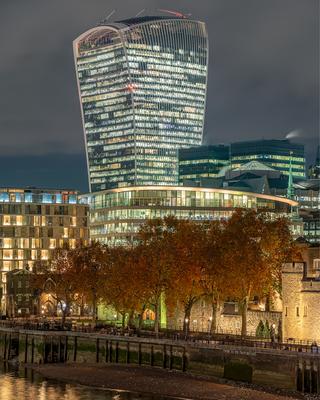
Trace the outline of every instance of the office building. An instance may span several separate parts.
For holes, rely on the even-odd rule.
[[[138,17],[116,22],[104,22],[80,35],[74,42],[74,55],[86,146],[90,191],[95,191],[135,185],[176,185],[178,181],[177,148],[201,145],[202,140],[206,98],[208,51],[208,41],[205,23],[185,18],[155,16],[153,17]]]
[[[292,167],[292,174],[294,179],[304,179],[306,175],[304,148],[305,147],[301,144],[294,143],[287,139],[279,140],[261,140],[256,140],[236,142],[231,144],[231,162],[232,168],[236,168],[251,161],[258,161],[272,168],[280,171],[284,174],[289,175],[290,167],[290,160]]]
[[[308,173],[310,179],[320,179],[320,145],[318,145],[317,149],[316,158],[314,164],[310,166]]]
[[[67,190],[52,190],[29,188],[24,189],[12,188],[0,188],[0,269],[2,289],[2,313],[5,309],[6,285],[6,273],[10,271],[26,269],[30,271],[37,267],[49,264],[55,249],[67,245],[74,247],[79,240],[88,241],[88,207],[84,204],[78,204],[78,192]]]
[[[177,187],[167,186],[138,186],[136,187],[114,189],[87,194],[80,196],[80,201],[90,205],[90,235],[91,239],[112,245],[127,244],[134,241],[140,227],[147,219],[161,218],[171,215],[179,219],[189,219],[198,221],[205,220],[216,220],[230,217],[236,208],[251,208],[259,210],[267,210],[276,215],[289,215],[292,207],[298,204],[293,200],[267,195],[234,190],[176,186]]]
[[[178,154],[179,158],[179,183],[182,184],[187,181],[189,184],[192,183],[200,185],[203,180],[209,178],[214,178],[218,177],[222,170],[230,165],[229,146],[221,145],[210,145],[206,146],[201,146],[197,147],[180,149]]]

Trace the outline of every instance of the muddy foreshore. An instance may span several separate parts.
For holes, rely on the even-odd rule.
[[[276,400],[302,399],[307,397],[297,395],[288,395],[268,392],[251,387],[226,383],[222,383],[221,381],[174,371],[167,371],[159,368],[141,367],[130,365],[105,365],[83,364],[53,365],[47,364],[45,365],[30,365],[28,366],[47,379],[76,384],[84,385],[102,389],[121,390],[139,393],[184,399],[193,400]]]

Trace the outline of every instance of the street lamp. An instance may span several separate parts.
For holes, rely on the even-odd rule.
[[[275,331],[276,325],[274,323],[271,325],[270,334],[271,342],[274,343],[275,341]]]
[[[208,340],[210,340],[211,327],[212,323],[212,317],[211,315],[208,319]]]
[[[186,340],[188,336],[188,325],[189,319],[187,318],[185,318],[185,336]]]

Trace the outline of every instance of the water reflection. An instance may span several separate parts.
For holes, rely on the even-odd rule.
[[[3,400],[64,400],[139,400],[165,400],[165,397],[145,396],[124,392],[97,390],[70,384],[57,383],[53,381],[48,381],[44,380],[32,370],[24,368],[19,369],[10,367],[8,364],[0,364],[0,399]]]

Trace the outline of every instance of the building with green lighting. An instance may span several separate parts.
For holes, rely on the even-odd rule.
[[[251,161],[258,161],[272,168],[280,171],[284,174],[289,175],[290,167],[290,158],[292,163],[292,174],[294,179],[302,179],[306,178],[306,171],[304,149],[304,145],[300,144],[294,143],[287,139],[277,140],[256,140],[236,142],[231,144],[231,164],[233,169],[238,167]]]
[[[94,191],[137,185],[178,185],[177,150],[182,147],[199,146],[202,142],[206,97],[208,53],[208,40],[205,23],[181,17],[150,16],[152,17],[138,17],[116,22],[104,22],[80,35],[74,42],[74,54],[86,148],[90,190]]]
[[[180,149],[178,154],[179,158],[179,183],[182,184],[187,181],[200,185],[203,180],[209,178],[214,178],[218,177],[222,169],[230,165],[230,147],[225,145],[208,145],[206,146],[201,146],[197,147]]]

